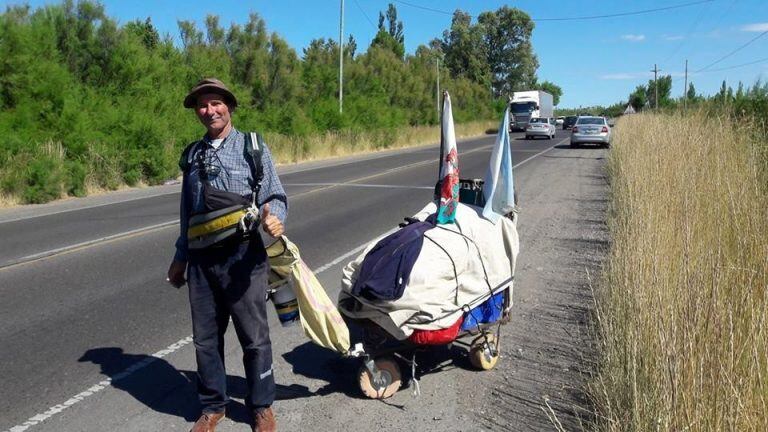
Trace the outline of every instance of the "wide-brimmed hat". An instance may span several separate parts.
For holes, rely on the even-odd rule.
[[[233,108],[237,106],[237,100],[233,93],[223,84],[223,82],[215,78],[205,78],[198,82],[190,91],[184,99],[184,108],[194,108],[197,103],[197,97],[202,94],[211,93],[222,95],[229,106]]]

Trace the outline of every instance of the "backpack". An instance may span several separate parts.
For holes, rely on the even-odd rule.
[[[409,279],[411,271],[421,251],[425,232],[435,226],[432,221],[416,221],[403,227],[399,230],[381,239],[365,256],[359,270],[357,277],[351,290],[352,296],[359,296],[372,301],[379,300],[395,300],[401,298]]]

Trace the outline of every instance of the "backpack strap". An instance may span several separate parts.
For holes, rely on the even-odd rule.
[[[179,167],[184,175],[188,174],[190,168],[192,164],[191,157],[193,153],[193,148],[201,141],[195,141],[187,145],[187,146],[183,151],[178,163]]]
[[[255,205],[261,186],[263,178],[263,172],[262,157],[264,146],[264,142],[261,134],[255,132],[245,133],[244,156],[251,169],[252,177],[250,184],[253,195],[252,200],[254,205]]]

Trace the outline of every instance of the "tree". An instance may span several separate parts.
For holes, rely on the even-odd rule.
[[[403,22],[397,20],[397,11],[395,6],[391,3],[390,3],[387,10],[386,15],[388,26],[388,31],[389,35],[393,37],[399,44],[404,45]],[[379,28],[382,29],[383,27],[384,17],[380,12],[379,17]]]
[[[545,82],[539,83],[536,87],[540,90],[542,90],[552,95],[553,97],[553,105],[557,106],[563,93],[561,88],[555,84],[548,81],[543,81]]]
[[[382,47],[391,51],[399,58],[402,59],[405,53],[403,29],[403,22],[397,20],[397,11],[394,5],[390,3],[386,15],[380,12],[379,16],[378,31],[371,43],[371,46],[375,46]],[[384,24],[386,16],[388,29]]]
[[[136,36],[140,39],[146,48],[150,50],[155,49],[160,42],[160,37],[158,32],[152,23],[150,18],[148,16],[144,22],[137,19],[126,24],[123,28],[123,30]]]
[[[660,76],[655,82],[653,79],[649,80],[646,89],[646,100],[650,101],[652,106],[655,108],[673,106],[673,101],[671,97],[672,79],[671,75]],[[656,101],[656,96],[658,90],[658,101]]]
[[[315,100],[323,98],[335,98],[338,91],[338,45],[333,39],[327,39],[321,38],[310,41],[309,46],[303,49],[303,59],[304,66],[302,72],[302,78],[307,97],[311,100]]]
[[[696,91],[693,82],[690,82],[686,94],[686,98],[691,101],[696,101],[697,97]]]
[[[719,91],[713,98],[716,102],[723,103],[727,101],[728,88],[729,89],[725,80],[723,80]]]
[[[352,34],[350,34],[344,51],[347,56],[351,59],[354,59],[355,53],[356,55],[357,45],[356,40]]]
[[[538,61],[532,49],[531,36],[535,25],[528,14],[516,8],[511,8],[504,6],[494,12],[484,12],[479,15],[478,21],[485,44],[486,59],[491,71],[493,88],[496,95],[500,96],[514,91],[534,88],[536,81],[536,71],[538,67]]]
[[[463,77],[487,87],[491,80],[491,70],[488,60],[487,47],[483,38],[482,28],[471,24],[471,17],[468,13],[458,10],[454,12],[450,29],[444,32],[440,47],[445,56],[443,61],[454,77]]]
[[[206,32],[206,37],[208,45],[215,46],[221,45],[224,41],[225,31],[220,27],[219,22],[219,17],[215,15],[207,15],[205,20]]]
[[[178,20],[177,24],[179,28],[182,44],[184,48],[190,48],[194,46],[203,44],[203,34],[196,27],[194,21],[182,20]]]
[[[635,110],[638,111],[642,110],[648,102],[647,93],[647,88],[642,85],[638,85],[634,91],[630,94],[628,100]]]

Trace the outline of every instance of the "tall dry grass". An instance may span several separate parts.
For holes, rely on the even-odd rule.
[[[768,431],[768,189],[764,154],[768,144],[750,124],[737,124],[699,114],[684,115],[635,115],[622,118],[617,126],[608,165],[611,184],[609,227],[613,242],[601,285],[596,294],[603,363],[593,388],[601,431]]]
[[[350,130],[338,131],[331,131],[320,134],[303,137],[293,137],[276,134],[265,134],[265,139],[278,163],[292,163],[310,160],[323,159],[360,153],[367,153],[386,149],[407,147],[430,143],[439,142],[440,136],[440,126],[412,126],[389,130],[357,131]],[[496,126],[496,122],[480,121],[455,125],[457,138],[481,135],[486,131]]]

